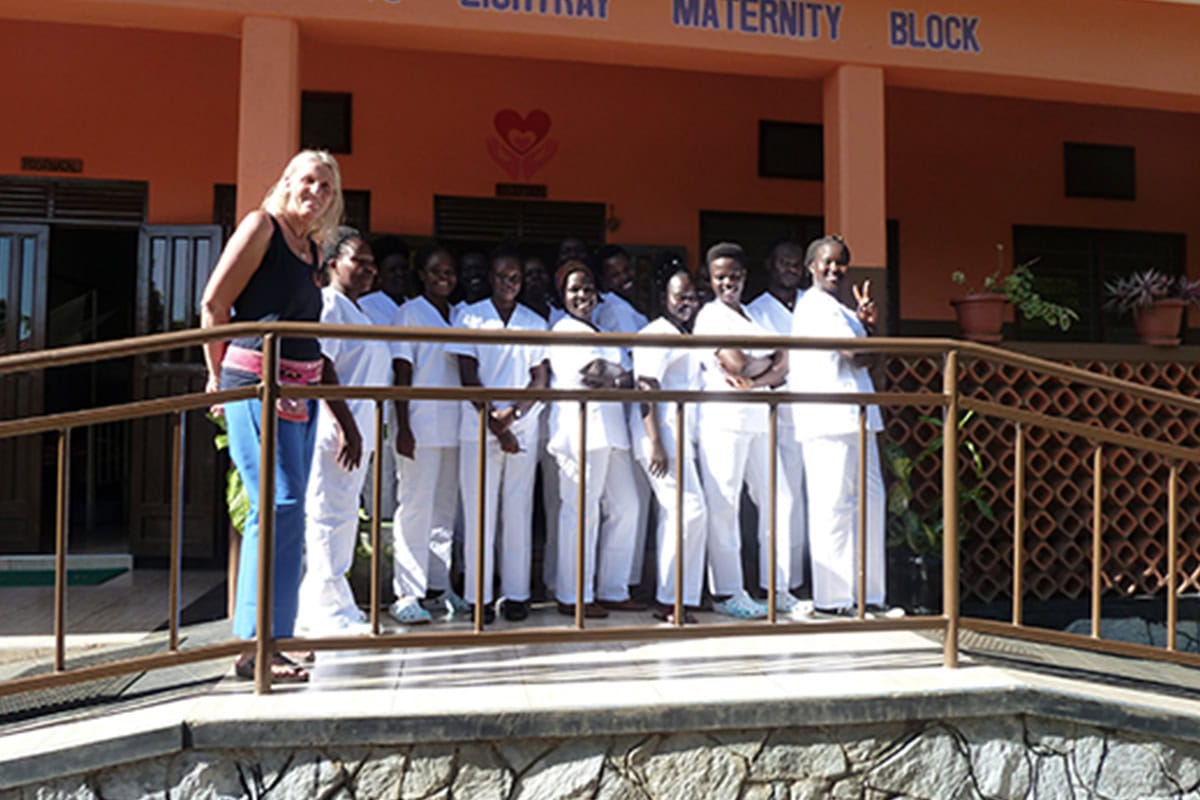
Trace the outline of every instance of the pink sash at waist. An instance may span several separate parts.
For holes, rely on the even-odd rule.
[[[279,359],[278,379],[281,384],[290,385],[310,385],[320,383],[323,369],[323,361],[298,361],[286,359]],[[260,379],[262,378],[262,354],[258,351],[231,345],[226,350],[221,366],[253,374]],[[277,408],[279,419],[296,422],[307,422],[309,418],[307,400],[295,398],[279,398]]]

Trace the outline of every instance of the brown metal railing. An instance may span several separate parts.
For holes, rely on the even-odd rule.
[[[984,345],[943,339],[824,339],[760,338],[411,329],[293,323],[240,323],[212,330],[175,332],[127,340],[0,357],[0,374],[193,346],[212,340],[253,335],[262,336],[265,380],[257,386],[206,394],[191,394],[95,409],[0,422],[0,438],[48,432],[58,433],[55,554],[54,667],[53,673],[0,682],[0,696],[62,684],[252,652],[256,654],[256,691],[270,691],[270,656],[281,649],[354,649],[664,638],[689,638],[863,630],[941,630],[945,634],[944,665],[958,666],[960,625],[974,630],[1142,657],[1200,665],[1200,656],[1177,652],[1174,629],[1177,614],[1178,464],[1200,461],[1200,454],[1187,448],[960,395],[958,377],[962,358],[982,359],[1200,412],[1198,400]],[[675,625],[586,628],[582,603],[586,480],[586,457],[580,466],[574,629],[555,627],[483,630],[483,483],[486,479],[486,415],[480,411],[480,431],[475,624],[470,632],[380,633],[381,458],[374,461],[369,636],[277,640],[271,636],[276,398],[334,397],[370,399],[376,405],[376,453],[383,448],[383,403],[393,399],[578,401],[580,442],[587,441],[586,409],[589,402],[650,402],[674,404],[678,431],[682,431],[687,403],[760,402],[768,404],[771,453],[776,450],[778,404],[831,402],[857,405],[859,464],[865,466],[868,443],[866,406],[942,408],[947,422],[964,410],[1014,421],[1016,470],[1012,623],[959,618],[957,424],[943,425],[943,614],[895,619],[867,619],[865,604],[866,567],[866,468],[858,469],[857,619],[811,624],[778,625],[775,612],[777,465],[773,454],[770,464],[768,618],[765,622],[683,626],[682,536],[683,478],[676,480]],[[942,392],[812,393],[710,393],[690,391],[281,386],[275,378],[280,337],[315,335],[425,341],[452,341],[683,347],[766,347],[945,356]],[[65,609],[69,436],[78,426],[171,413],[172,417],[172,474],[168,652],[67,670]],[[183,522],[183,429],[186,411],[252,398],[263,400],[256,638],[186,649],[179,648],[179,577]],[[1094,441],[1092,637],[1028,628],[1023,623],[1022,585],[1026,428],[1033,425]],[[1103,476],[1101,469],[1105,444],[1157,453],[1171,460],[1167,538],[1171,564],[1167,597],[1168,639],[1165,649],[1099,639]],[[676,469],[684,462],[683,438],[676,436]]]

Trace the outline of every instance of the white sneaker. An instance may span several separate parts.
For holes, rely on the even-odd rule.
[[[867,607],[867,615],[869,618],[884,619],[897,619],[906,617],[906,610],[902,607],[890,607],[878,604],[869,604]]]
[[[397,600],[390,605],[387,613],[397,622],[404,625],[429,624],[432,620],[432,616],[426,609],[422,607],[419,600],[414,597],[405,597]]]
[[[714,612],[741,619],[759,619],[766,618],[768,613],[767,607],[751,598],[745,590],[739,590],[724,601],[714,602],[713,607]]]
[[[359,621],[340,615],[334,617],[306,623],[300,630],[305,635],[317,637],[367,635],[371,632],[369,624],[365,621]]]
[[[776,611],[795,619],[802,619],[811,618],[813,611],[813,605],[811,601],[798,600],[789,592],[785,591],[776,593],[775,604]]]

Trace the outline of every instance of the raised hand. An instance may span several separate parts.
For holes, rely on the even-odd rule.
[[[876,324],[878,316],[878,310],[874,300],[870,296],[870,279],[863,281],[861,287],[852,285],[852,290],[856,306],[857,315],[861,323],[869,330],[873,329]]]

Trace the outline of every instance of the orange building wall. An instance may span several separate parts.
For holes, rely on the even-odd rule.
[[[212,219],[213,183],[235,181],[239,42],[233,38],[53,24],[6,22],[0,25],[0,66],[5,79],[3,91],[4,121],[0,126],[0,175],[26,174],[19,169],[21,156],[82,157],[85,172],[75,177],[149,181],[149,221],[153,223],[209,223]]]
[[[494,135],[493,116],[508,107],[523,115],[540,108],[552,117],[548,138],[559,141],[558,153],[529,182],[546,184],[551,200],[610,202],[623,225],[610,239],[630,243],[686,245],[695,259],[700,209],[807,214],[821,213],[822,197],[819,183],[757,178],[757,123],[760,118],[819,123],[822,90],[819,82],[761,79],[563,63],[386,51],[304,43],[302,47],[302,84],[305,89],[354,92],[354,154],[339,157],[347,188],[371,188],[373,228],[423,234],[432,231],[433,194],[494,197],[496,183],[513,181],[489,156],[485,140]]]
[[[811,79],[759,78],[379,49],[302,39],[301,86],[308,90],[351,91],[354,96],[353,154],[341,156],[347,187],[371,189],[373,228],[416,234],[432,233],[433,194],[493,196],[495,184],[512,180],[487,154],[496,111],[544,109],[553,118],[548,137],[558,142],[557,154],[527,182],[546,183],[551,200],[606,201],[623,223],[611,241],[685,245],[695,261],[700,210],[821,214],[823,188],[817,183],[757,178],[757,120],[821,121],[822,85]],[[949,319],[950,271],[964,269],[978,281],[995,266],[995,243],[1010,244],[1013,223],[1185,233],[1189,236],[1188,274],[1200,276],[1200,167],[1200,115],[933,92],[892,86],[886,90],[887,216],[900,222],[901,308],[904,319]],[[235,176],[239,45],[237,38],[46,24],[0,23],[0,66],[22,80],[6,83],[3,96],[11,112],[0,127],[0,174],[20,174],[20,155],[81,157],[86,177],[148,180],[151,223],[202,223],[211,221],[212,186]],[[1137,202],[1064,198],[1061,156],[1063,140],[1133,145],[1137,148]]]
[[[995,243],[1004,243],[1006,266],[1011,267],[1012,225],[1019,224],[1182,233],[1188,236],[1188,275],[1200,276],[1200,155],[1200,115],[894,89],[886,95],[888,216],[899,220],[901,244],[901,312],[904,319],[945,319],[953,316],[948,301],[959,292],[948,277],[953,270],[962,269],[978,285],[996,266]],[[1064,140],[1136,147],[1136,201],[1065,198],[1062,155]]]

